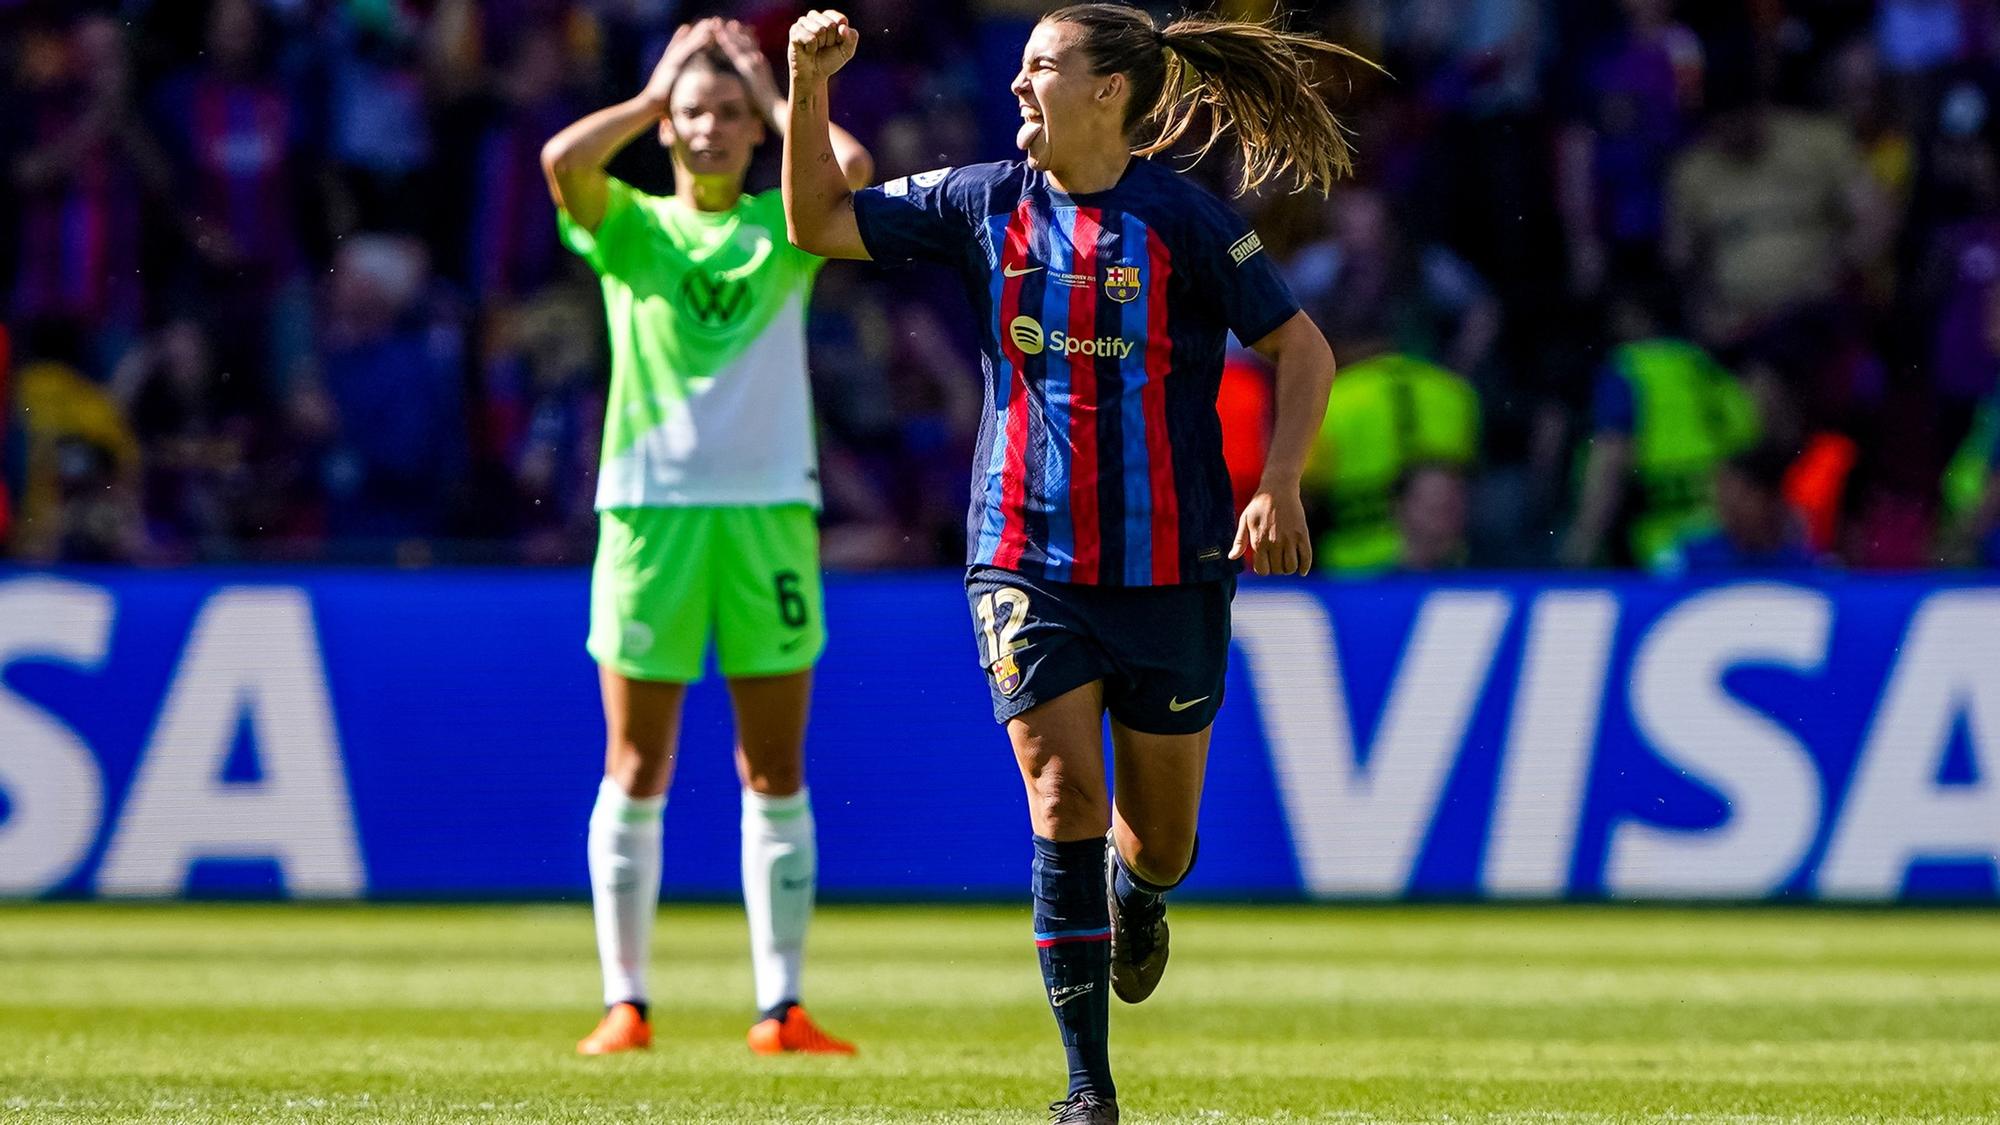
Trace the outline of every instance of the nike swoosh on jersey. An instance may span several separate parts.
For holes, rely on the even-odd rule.
[[[1169,710],[1176,713],[1184,711],[1209,699],[1212,696],[1204,696],[1189,701],[1183,702],[1174,697],[1169,700]]]
[[[1022,269],[1017,269],[1009,264],[1003,267],[1003,275],[1009,279],[1021,277],[1036,272],[1040,272],[1044,267],[1033,267]]]

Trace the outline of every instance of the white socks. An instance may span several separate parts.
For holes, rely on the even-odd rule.
[[[745,788],[742,792],[742,874],[745,905],[749,923],[757,1006],[760,1012],[800,996],[804,941],[814,900],[817,866],[814,820],[807,790],[785,797],[765,797]],[[601,782],[588,833],[588,857],[605,1004],[649,1000],[646,975],[662,872],[662,817],[666,797],[632,799],[607,777]]]
[[[742,874],[745,905],[749,923],[757,1006],[761,1013],[784,1001],[799,999],[804,941],[814,900],[817,862],[814,821],[807,790],[785,797],[765,797],[746,788],[742,792]]]
[[[587,850],[598,945],[606,1006],[625,1001],[647,1002],[646,972],[650,954],[650,938],[656,911],[662,872],[662,815],[666,797],[631,798],[608,777],[602,780],[589,825]]]

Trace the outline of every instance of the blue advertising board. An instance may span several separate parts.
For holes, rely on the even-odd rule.
[[[2000,897],[2000,587],[1910,578],[1679,584],[1479,577],[1446,583],[1246,581],[1237,600],[1228,700],[1215,728],[1194,893],[1220,897],[1359,898],[1980,899]],[[554,897],[585,894],[584,832],[601,765],[603,730],[593,668],[582,651],[588,579],[579,572],[258,571],[0,572],[0,896]],[[1016,897],[1027,886],[1025,796],[1003,736],[992,723],[960,582],[950,573],[832,580],[826,605],[832,641],[818,675],[809,756],[826,897]],[[738,888],[738,802],[725,691],[712,679],[691,693],[666,829],[667,895],[725,897]]]

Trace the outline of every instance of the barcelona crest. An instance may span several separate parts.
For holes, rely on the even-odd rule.
[[[1130,265],[1108,267],[1105,275],[1104,288],[1106,295],[1118,302],[1125,303],[1134,300],[1141,292],[1141,273],[1139,267]]]
[[[996,690],[1004,697],[1010,697],[1018,691],[1022,685],[1023,679],[1022,671],[1012,653],[1005,655],[991,666],[990,671],[993,676]]]

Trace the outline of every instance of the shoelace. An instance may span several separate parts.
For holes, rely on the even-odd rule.
[[[1064,1100],[1050,1104],[1051,1125],[1064,1125],[1087,1122],[1092,1111],[1103,1107],[1106,1103],[1094,1095],[1087,1093],[1080,1093]]]
[[[1126,958],[1135,964],[1148,959],[1157,947],[1157,927],[1164,915],[1164,903],[1152,909],[1141,911],[1126,911],[1122,918],[1125,941],[1121,943],[1130,950]]]

